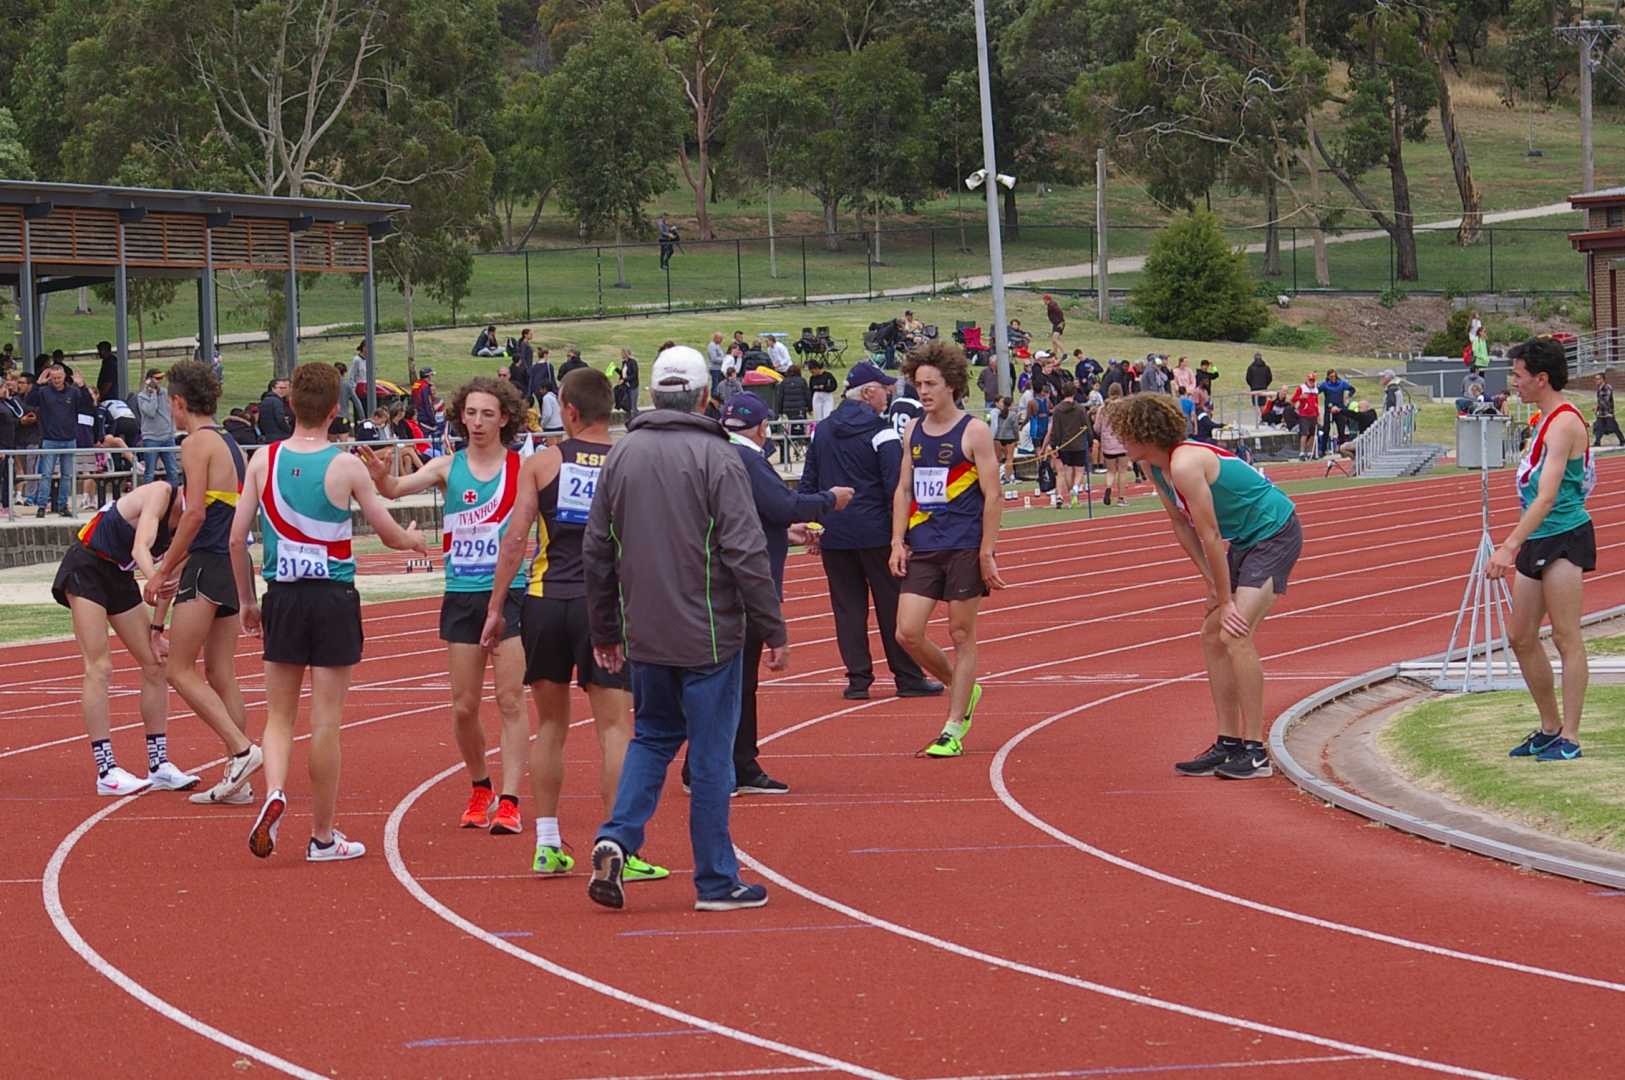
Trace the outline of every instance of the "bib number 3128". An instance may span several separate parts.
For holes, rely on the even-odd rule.
[[[285,583],[303,580],[327,580],[329,576],[328,553],[323,545],[298,543],[281,540],[277,544],[276,581]]]
[[[494,572],[499,550],[500,540],[497,525],[483,525],[456,529],[453,534],[450,560],[454,573],[460,576],[476,576]]]

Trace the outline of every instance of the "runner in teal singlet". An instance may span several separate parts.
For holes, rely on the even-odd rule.
[[[1582,756],[1578,736],[1589,670],[1581,629],[1582,575],[1596,567],[1596,545],[1593,524],[1584,504],[1596,481],[1584,417],[1561,394],[1568,381],[1567,356],[1561,343],[1543,336],[1515,346],[1507,353],[1513,362],[1511,379],[1521,399],[1539,409],[1543,419],[1515,478],[1523,510],[1515,529],[1493,553],[1486,572],[1491,579],[1513,576],[1510,643],[1539,712],[1541,725],[1509,752],[1512,757],[1534,757],[1543,762],[1573,760]],[[1539,637],[1540,624],[1549,615],[1553,642],[1563,663],[1562,707],[1559,713],[1553,670]]]
[[[1185,441],[1186,420],[1172,397],[1145,392],[1108,404],[1108,420],[1132,459],[1147,466],[1180,543],[1195,564],[1207,586],[1207,612],[1200,635],[1219,734],[1214,743],[1195,758],[1174,765],[1180,775],[1246,779],[1272,776],[1272,765],[1264,748],[1263,675],[1254,634],[1280,594],[1286,593],[1289,576],[1302,550],[1302,531],[1291,499],[1245,462],[1212,444]]]
[[[467,448],[435,459],[407,477],[392,477],[389,463],[364,449],[362,455],[385,497],[396,498],[438,486],[446,491],[442,530],[446,589],[441,608],[440,633],[448,647],[454,731],[473,786],[459,825],[469,828],[489,828],[493,834],[516,834],[522,831],[518,794],[528,753],[528,725],[523,702],[524,653],[520,639],[522,604],[527,577],[524,566],[501,585],[506,622],[505,634],[496,648],[485,650],[480,643],[501,543],[511,523],[519,488],[521,457],[509,448],[524,419],[524,401],[511,382],[477,376],[458,390],[448,414],[456,434],[466,436]],[[501,727],[502,786],[499,799],[493,790],[486,759],[486,739],[478,716],[488,656],[493,670]]]
[[[311,362],[293,371],[290,398],[296,424],[290,438],[270,444],[251,461],[230,531],[233,568],[245,628],[252,634],[263,627],[267,712],[263,741],[267,797],[248,839],[251,853],[262,858],[270,856],[289,800],[284,792],[300,698],[308,667],[311,685],[309,766],[313,831],[304,851],[308,862],[343,861],[361,856],[366,847],[333,828],[339,772],[339,728],[353,667],[361,660],[363,639],[359,597],[354,586],[351,503],[357,504],[385,546],[426,553],[417,525],[402,527],[389,515],[363,463],[328,442],[327,429],[340,408],[340,377],[332,365]],[[256,526],[263,543],[262,577],[268,582],[263,612],[257,600],[248,541]]]

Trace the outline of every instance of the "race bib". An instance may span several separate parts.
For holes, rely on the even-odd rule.
[[[600,467],[583,465],[573,462],[564,462],[560,469],[556,516],[558,521],[573,524],[583,524],[587,522],[600,471]]]
[[[949,468],[944,467],[915,467],[913,471],[913,485],[914,499],[918,507],[923,510],[945,508],[948,504],[947,488]]]
[[[328,553],[324,545],[299,543],[278,539],[275,581],[280,582],[293,582],[303,580],[327,580],[329,576]]]
[[[499,527],[493,524],[461,527],[454,530],[450,555],[452,573],[459,576],[478,576],[492,574],[495,569],[500,543]]]

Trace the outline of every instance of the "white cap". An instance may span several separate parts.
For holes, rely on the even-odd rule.
[[[651,374],[651,389],[656,390],[692,391],[710,386],[706,359],[696,350],[687,346],[673,346],[660,353],[654,362]]]

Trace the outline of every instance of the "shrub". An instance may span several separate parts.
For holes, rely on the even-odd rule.
[[[1254,285],[1244,256],[1231,250],[1214,215],[1202,210],[1181,216],[1158,233],[1152,244],[1143,273],[1129,301],[1135,323],[1154,336],[1192,340],[1225,340],[1246,341],[1269,321],[1267,309],[1254,295]]]
[[[1464,308],[1452,312],[1444,329],[1436,332],[1427,339],[1423,349],[1424,355],[1460,357],[1467,345],[1467,334],[1470,321],[1470,312]]]
[[[1534,335],[1534,331],[1529,327],[1519,323],[1509,321],[1495,324],[1486,324],[1486,332],[1488,339],[1491,343],[1518,343],[1528,339]]]
[[[1408,293],[1402,289],[1392,288],[1383,291],[1378,298],[1379,304],[1386,309],[1392,309],[1408,297]]]
[[[1249,341],[1254,344],[1279,348],[1309,348],[1313,346],[1315,336],[1298,327],[1283,323],[1273,323],[1255,334]]]

